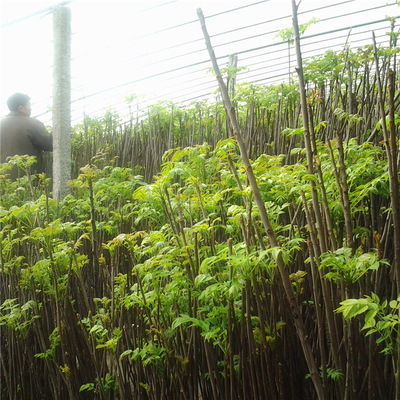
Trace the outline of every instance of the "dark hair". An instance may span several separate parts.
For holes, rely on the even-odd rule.
[[[8,107],[11,112],[17,112],[20,106],[24,106],[29,102],[30,98],[28,95],[21,93],[15,93],[8,98],[7,103]]]

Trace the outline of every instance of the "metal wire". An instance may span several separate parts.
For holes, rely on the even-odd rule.
[[[110,93],[116,93],[133,86],[138,83],[162,77],[174,79],[193,76],[192,80],[185,80],[187,86],[181,90],[171,90],[171,99],[178,99],[182,92],[195,92],[196,90],[210,94],[209,88],[216,88],[216,84],[210,85],[204,82],[205,73],[210,67],[210,62],[203,47],[187,51],[183,51],[176,55],[160,59],[151,63],[151,67],[165,65],[182,60],[177,68],[165,67],[161,70],[90,93],[83,96],[75,97],[71,102],[75,104]],[[240,64],[247,64],[248,71],[238,72],[237,80],[248,79],[255,82],[266,82],[288,76],[288,63],[283,61],[276,64],[277,60],[286,60],[288,55],[287,44],[280,41],[253,47],[248,46],[235,52],[239,56]],[[385,29],[385,27],[378,28],[378,24],[387,23],[387,19],[380,19],[343,27],[301,37],[303,53],[306,59],[308,51],[306,47],[312,47],[311,53],[319,53],[328,46],[316,47],[320,43],[329,40],[337,40],[347,35],[338,35],[342,32],[352,31],[352,36],[361,36],[369,31],[357,32],[353,31],[365,27],[374,27],[378,31]],[[224,41],[215,44],[214,48],[223,49],[234,44],[240,44],[245,46],[246,41],[253,42],[257,39],[279,33],[279,29],[253,35],[246,34],[239,38],[232,38],[233,33],[247,32],[254,28],[278,21],[290,20],[291,15],[285,15],[259,22],[214,33],[210,38],[215,39],[226,37]],[[203,43],[203,39],[199,37],[191,40],[174,44],[170,46],[116,62],[116,66],[126,63],[136,62],[141,59],[145,61],[150,56],[155,56],[178,49],[192,48]],[[390,6],[386,4],[370,8],[362,8],[362,2],[358,1],[361,7],[357,11],[335,14],[322,19],[321,23],[353,15],[357,15]],[[133,40],[139,40],[151,36],[159,36],[171,31],[199,22],[196,20],[191,20],[137,37]],[[264,0],[255,2],[207,16],[209,20],[232,13],[241,11],[245,8],[256,7],[271,0]],[[5,28],[14,24],[21,23],[31,18],[48,14],[54,7],[50,7],[17,20],[2,25],[1,28]],[[339,3],[326,5],[299,12],[299,14],[309,14],[332,7],[344,6],[348,3],[354,3],[358,0],[347,0]],[[73,58],[72,63],[97,53],[101,54],[111,47],[109,46],[92,53]],[[181,97],[184,103],[206,96],[202,94]],[[228,52],[217,57],[220,63],[225,63],[232,52]],[[205,57],[195,62],[187,62],[188,58],[198,54]],[[274,57],[275,64],[270,64],[260,59],[268,57]],[[115,46],[134,41],[131,40],[115,43],[111,46]],[[177,1],[175,0],[154,7],[157,8],[162,7]],[[76,0],[69,0],[59,4],[73,4]],[[353,44],[367,40],[363,38],[357,40],[352,40]],[[327,36],[336,34],[335,38],[326,40]],[[341,46],[340,44],[332,45],[327,48],[336,48]],[[37,116],[46,116],[51,112],[45,112]],[[275,67],[283,66],[278,70],[271,69]],[[262,61],[250,63],[253,59]],[[168,95],[168,91],[164,90],[164,96]],[[150,11],[152,7],[141,12]],[[265,78],[257,78],[264,74]],[[295,56],[290,52],[290,57]],[[280,52],[282,56],[277,57]],[[190,85],[191,81],[195,85]]]

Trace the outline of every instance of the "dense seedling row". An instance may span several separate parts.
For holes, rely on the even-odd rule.
[[[396,265],[391,191],[395,177],[388,174],[389,150],[398,155],[398,83],[389,68],[397,65],[395,47],[374,52],[369,46],[354,53],[345,48],[340,55],[329,52],[305,65],[311,149],[306,148],[297,85],[266,87],[251,84],[236,87],[233,102],[260,192],[280,246],[270,247],[222,104],[196,104],[188,108],[166,103],[152,107],[146,117],[134,117],[123,123],[112,112],[99,119],[86,119],[73,133],[73,175],[70,195],[58,203],[50,197],[47,177],[29,175],[30,158],[14,158],[27,175],[15,183],[6,179],[7,165],[1,165],[0,252],[1,276],[1,395],[11,399],[278,399],[315,399],[314,389],[276,263],[280,257],[287,267],[313,356],[319,368],[325,399],[390,399],[399,394],[399,274]],[[310,173],[307,150],[312,152],[313,167]],[[388,121],[382,123],[381,98]],[[397,140],[387,140],[391,131]]]

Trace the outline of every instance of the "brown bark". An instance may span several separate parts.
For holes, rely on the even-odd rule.
[[[389,71],[389,120],[389,133],[386,124],[386,117],[384,95],[381,80],[379,74],[379,65],[375,37],[373,32],[373,40],[376,69],[376,74],[378,86],[378,100],[382,121],[382,128],[385,148],[388,161],[389,182],[391,203],[394,234],[394,259],[393,268],[397,285],[396,290],[398,294],[400,291],[400,205],[399,190],[398,167],[398,162],[397,158],[398,152],[398,146],[396,142],[396,131],[394,109],[394,85],[395,81],[393,72]]]
[[[264,227],[271,247],[278,247],[278,242],[269,220],[265,206],[260,194],[257,182],[250,163],[245,144],[243,140],[233,107],[230,101],[226,86],[222,78],[205,24],[205,20],[201,8],[197,11],[210,57],[223,99],[235,137],[238,143],[242,159],[248,179],[250,183],[255,201],[259,210],[261,220]],[[311,347],[306,334],[301,314],[289,276],[289,272],[287,267],[284,263],[280,254],[277,258],[277,265],[291,310],[297,332],[316,392],[318,399],[324,399],[324,393],[322,384],[314,358]]]

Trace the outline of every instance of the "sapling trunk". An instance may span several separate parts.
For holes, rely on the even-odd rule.
[[[214,399],[218,399],[221,398],[220,393],[218,389],[215,377],[212,358],[210,348],[209,350],[209,345],[207,341],[204,341],[203,343],[206,359],[209,375],[213,396]]]
[[[248,199],[243,193],[242,198],[244,203],[248,211],[248,215],[250,216],[247,220],[247,225],[246,229],[247,235],[250,239],[250,230],[251,232],[250,224],[254,230],[261,249],[264,250],[265,248],[264,242],[259,228],[256,221],[251,217],[251,199]],[[241,193],[243,191],[243,187],[241,183],[236,169],[234,163],[230,154],[228,153],[227,158],[230,169],[234,176],[238,187]]]
[[[80,287],[86,308],[88,314],[91,310],[90,304],[89,302],[89,298],[84,282],[81,272],[80,267],[75,250],[74,248],[73,251],[73,257],[75,265],[76,271],[76,272],[78,279],[79,287]]]
[[[249,254],[250,252],[250,248],[249,239],[247,233],[246,226],[245,224],[243,215],[239,215],[239,220],[241,227],[243,239],[244,242],[246,247],[246,253]]]
[[[259,320],[259,325],[262,343],[262,350],[266,353],[268,349],[268,344],[266,338],[265,331],[266,323],[264,313],[265,307],[262,303],[262,297],[261,292],[257,278],[257,277],[253,268],[251,276],[254,290],[254,294],[256,302]],[[263,378],[269,374],[265,371],[264,364],[261,359],[261,370]],[[263,390],[263,397],[267,396],[266,395],[265,382],[261,386]]]
[[[395,75],[393,71],[389,69],[389,75],[388,79],[389,83],[388,94],[389,116],[389,125],[390,129],[389,131],[390,149],[391,155],[390,159],[392,164],[392,176],[389,178],[391,182],[391,199],[394,228],[394,250],[395,266],[397,273],[397,280],[398,284],[397,289],[399,293],[400,289],[400,215],[400,205],[399,182],[399,170],[398,165],[399,155],[399,147],[396,135],[397,129],[395,119],[395,106],[394,102],[395,92]]]
[[[222,78],[210,40],[205,24],[204,16],[200,8],[197,11],[209,53],[224,102],[235,137],[238,143],[242,159],[260,215],[263,224],[270,243],[271,247],[278,247],[278,242],[269,220],[262,197],[259,191],[258,185],[249,160],[246,147],[240,132],[235,113],[230,101],[225,84]],[[293,318],[303,351],[317,395],[318,399],[322,399],[325,397],[322,385],[309,342],[304,327],[300,309],[295,296],[287,267],[284,263],[280,253],[277,258],[277,264],[288,301],[290,305]]]
[[[181,208],[180,199],[179,193],[176,197],[177,203],[178,222],[179,226],[180,233],[182,238],[183,244],[185,248],[189,264],[190,265],[186,264],[186,268],[188,276],[192,282],[194,282],[196,269],[193,260],[193,258],[189,250],[189,249],[184,228],[184,221],[182,212]],[[189,289],[188,292],[189,297],[191,292]]]
[[[340,178],[340,183],[342,190],[342,206],[346,229],[346,238],[347,246],[352,249],[354,255],[355,249],[355,244],[353,238],[353,231],[351,215],[351,208],[349,196],[349,189],[347,179],[346,169],[345,162],[345,157],[343,145],[343,140],[342,132],[337,132],[337,141],[338,155]]]
[[[297,62],[297,71],[299,82],[300,100],[303,125],[304,135],[304,142],[306,151],[307,163],[307,170],[309,175],[314,175],[314,158],[318,155],[313,153],[311,136],[310,132],[307,101],[304,78],[302,58],[300,44],[300,36],[297,15],[297,8],[296,1],[292,0],[293,27],[294,29],[295,43]],[[327,243],[325,229],[319,203],[318,196],[313,179],[310,182],[310,188],[312,199],[312,203],[317,225],[318,235],[321,251],[323,253],[327,251]]]
[[[309,105],[310,130],[311,142],[316,161],[316,167],[319,187],[321,195],[322,205],[324,213],[326,223],[327,227],[326,229],[328,233],[329,238],[332,250],[335,250],[337,246],[336,244],[336,240],[334,236],[334,231],[328,203],[324,182],[323,175],[321,168],[321,163],[317,155],[317,149],[314,128],[312,109]]]
[[[325,314],[327,322],[327,333],[328,333],[332,349],[332,355],[335,367],[344,370],[340,358],[340,346],[339,348],[340,341],[338,335],[338,330],[335,323],[331,294],[332,294],[327,282],[324,278],[319,263],[319,257],[317,241],[317,234],[315,228],[315,223],[310,210],[307,204],[305,196],[303,192],[301,192],[301,196],[304,210],[306,214],[307,221],[310,231],[311,243],[308,244],[311,254],[315,257],[314,260],[316,264],[316,271],[318,271],[323,297],[323,304],[325,308]],[[343,398],[343,389],[341,384],[339,387]]]
[[[171,228],[175,236],[179,235],[179,230],[175,221],[172,217],[172,211],[168,193],[167,189],[165,189],[165,193],[168,201],[168,205],[162,193],[160,193],[160,197],[165,215],[167,220],[169,221]],[[169,204],[170,209],[169,211],[168,206]],[[178,240],[178,244],[179,246],[179,242]]]
[[[395,78],[393,72],[389,71],[388,76],[389,86],[388,90],[389,94],[389,133],[386,124],[386,116],[383,90],[379,73],[379,64],[376,45],[375,35],[373,31],[373,39],[374,53],[376,68],[376,75],[378,86],[378,100],[382,124],[381,123],[388,163],[389,181],[392,215],[394,234],[394,260],[393,267],[396,283],[396,297],[400,291],[400,206],[399,189],[398,166],[398,148],[396,134],[394,103],[394,92]],[[395,352],[394,361],[394,368],[395,382],[395,398],[400,398],[400,362],[398,343],[395,347]]]
[[[228,330],[227,334],[228,346],[228,351],[229,373],[229,391],[228,393],[233,400],[234,397],[234,379],[235,373],[233,357],[233,321],[232,321],[234,313],[234,307],[233,302],[230,298],[228,301]]]
[[[322,316],[320,305],[320,297],[318,281],[319,281],[318,276],[317,267],[313,257],[315,257],[313,251],[311,242],[308,238],[307,243],[309,254],[310,264],[311,270],[313,287],[314,305],[316,312],[317,317],[318,335],[318,340],[322,371],[322,378],[325,388],[327,384],[327,362],[325,352],[325,343],[324,332],[325,326]]]
[[[338,173],[336,162],[331,144],[331,143],[328,139],[327,144],[327,145],[330,156],[332,168],[333,173],[335,178],[336,186],[338,190],[341,203],[343,204],[343,191],[340,182],[339,171]]]
[[[91,250],[93,266],[93,282],[97,282],[96,276],[99,272],[99,263],[97,251],[97,234],[95,212],[94,196],[93,187],[92,172],[90,167],[86,167],[86,176],[88,185],[89,197],[90,210],[91,242]]]
[[[244,288],[245,292],[246,299],[245,306],[245,319],[246,333],[245,337],[248,344],[248,351],[246,359],[247,363],[247,370],[249,374],[251,385],[252,394],[251,398],[255,399],[260,397],[257,394],[257,386],[256,373],[257,373],[254,369],[254,364],[253,360],[255,356],[256,352],[255,343],[253,334],[253,330],[251,320],[251,300],[250,302],[251,287],[250,280],[246,279]]]
[[[373,39],[374,53],[376,68],[376,75],[378,87],[378,99],[379,107],[382,123],[382,129],[386,153],[388,161],[389,184],[393,223],[394,235],[394,259],[393,268],[397,285],[397,293],[400,293],[400,203],[399,188],[398,165],[398,148],[396,136],[395,118],[394,111],[394,87],[395,81],[393,73],[389,73],[389,133],[386,124],[386,117],[384,95],[379,72],[379,65],[375,37],[373,32]],[[400,397],[400,392],[396,394]]]
[[[240,337],[239,360],[239,374],[238,378],[242,385],[242,396],[243,400],[247,400],[246,375],[246,367],[245,363],[246,359],[246,352],[247,348],[245,340],[246,335],[245,334],[245,328],[246,324],[245,320],[246,294],[244,286],[241,292],[242,305],[241,309],[240,324]]]

